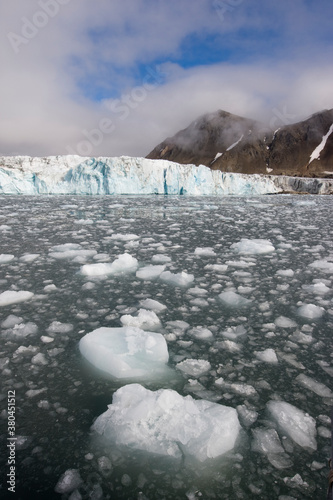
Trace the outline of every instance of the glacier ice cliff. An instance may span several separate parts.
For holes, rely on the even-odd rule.
[[[248,196],[255,195],[299,192],[314,194],[333,194],[333,180],[255,174],[251,175],[214,171],[205,166],[183,165],[164,160],[152,160],[143,158],[121,157],[107,158],[109,157],[90,158],[68,155],[39,158],[23,156],[9,157],[0,157],[0,194],[18,194],[27,195],[50,194],[85,195],[145,195],[149,194],[170,195],[190,195],[194,196],[207,195],[243,195]]]

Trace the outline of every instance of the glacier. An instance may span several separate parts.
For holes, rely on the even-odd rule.
[[[288,193],[333,194],[333,180],[255,174],[251,175],[214,171],[203,165],[183,165],[164,160],[153,160],[131,157],[101,157],[95,158],[66,155],[67,156],[34,157],[24,156],[0,157],[0,194],[11,195],[15,194],[28,195],[149,195],[153,194],[160,195],[223,196],[227,195],[250,196],[254,195]]]

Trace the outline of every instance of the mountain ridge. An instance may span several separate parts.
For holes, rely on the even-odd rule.
[[[261,122],[236,115],[223,110],[202,115],[195,120],[186,128],[179,131],[173,136],[166,139],[158,145],[147,155],[147,159],[163,159],[183,164],[202,164],[216,170],[235,173],[285,175],[291,176],[333,178],[333,109],[316,112],[304,120],[292,124],[284,125],[274,131]]]

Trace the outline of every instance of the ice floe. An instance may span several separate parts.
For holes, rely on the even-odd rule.
[[[161,389],[154,392],[149,390],[138,384],[130,384],[119,389],[114,393],[112,402],[107,411],[98,417],[91,428],[103,436],[104,440],[133,449],[145,451],[150,453],[179,459],[183,456],[189,456],[201,461],[216,458],[233,449],[240,430],[240,426],[235,409],[204,400],[195,400],[190,396],[183,397],[175,391],[170,389]]]
[[[167,345],[163,335],[152,332],[147,332],[135,327],[111,328],[101,327],[84,336],[79,343],[80,352],[87,360],[97,368],[119,379],[133,379],[142,378],[151,379],[164,373],[169,357]]]

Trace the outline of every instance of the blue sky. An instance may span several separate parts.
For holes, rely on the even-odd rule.
[[[330,0],[165,0],[29,0],[13,0],[0,6],[1,49],[0,154],[54,155],[71,153],[92,156],[145,156],[161,140],[185,127],[199,115],[219,109],[254,118],[275,126],[298,121],[321,109],[332,108],[333,69],[332,65],[333,37],[331,25],[333,4]]]

